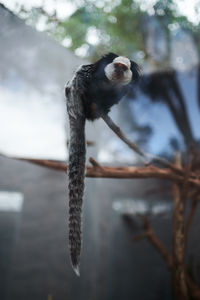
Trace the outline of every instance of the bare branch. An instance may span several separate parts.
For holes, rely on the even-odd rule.
[[[167,168],[163,169],[154,166],[136,167],[134,166],[120,167],[102,166],[93,159],[92,158],[93,164],[96,164],[96,167],[86,166],[86,177],[112,178],[116,178],[127,179],[133,178],[137,179],[142,178],[157,178],[164,179],[177,182],[184,182],[184,177],[180,175],[176,174],[170,169]],[[67,170],[67,164],[61,161],[50,160],[19,157],[13,157],[0,154],[3,157],[12,159],[25,161],[34,164],[56,170],[66,172]],[[192,176],[187,180],[196,187],[200,188],[200,179],[196,179]],[[98,169],[97,167],[98,164]]]
[[[158,238],[155,233],[148,220],[146,216],[141,216],[141,218],[143,222],[143,226],[146,232],[147,237],[151,243],[158,251],[167,263],[170,270],[171,267],[172,269],[172,258],[170,254],[168,252],[165,247]]]
[[[148,238],[148,239],[158,252],[161,254],[163,258],[166,262],[170,270],[173,271],[174,267],[174,261],[171,254],[167,251],[165,247],[160,241],[153,230],[146,216],[141,216],[143,222],[143,226],[145,230],[146,231],[142,234],[136,235],[133,237],[133,241],[138,241],[142,239]],[[185,269],[185,266],[183,265],[184,270],[186,278],[186,281],[189,288],[191,294],[194,300],[200,300],[200,289]],[[182,296],[180,296],[180,299],[183,299]]]
[[[147,238],[150,242],[156,249],[161,255],[167,263],[170,270],[171,267],[172,269],[172,258],[164,246],[156,235],[153,229],[148,220],[147,216],[141,215],[142,214],[137,214],[138,217],[140,217],[143,224],[143,226],[144,232],[133,236],[133,241],[139,241],[139,240]],[[131,215],[127,214],[123,214],[122,216],[129,228],[129,229],[134,228],[133,225],[134,223],[134,219]]]
[[[125,134],[122,131],[113,121],[108,115],[103,115],[102,118],[112,131],[126,144],[143,159],[144,163],[149,164],[153,162],[157,162],[167,167],[168,167],[174,171],[179,174],[182,174],[182,172],[181,168],[176,167],[165,159],[158,156],[153,155],[145,152],[138,146],[127,138]]]
[[[147,162],[147,160],[146,153],[141,149],[134,143],[129,140],[121,130],[120,127],[118,127],[108,115],[103,115],[102,118],[112,131],[114,131],[117,136],[135,152],[141,156],[146,164]]]
[[[132,178],[158,178],[181,182],[183,180],[182,176],[175,174],[169,169],[161,169],[154,166],[138,167],[131,166],[123,167],[115,167],[105,166],[103,167],[92,158],[90,158],[90,162],[94,165],[92,166],[86,166],[86,177],[91,177],[114,178],[121,178],[125,179]],[[63,162],[59,161],[41,159],[37,159],[20,157],[13,157],[2,155],[1,156],[12,159],[25,161],[28,162],[45,167],[56,170],[61,171],[67,171],[67,164]],[[196,184],[200,185],[200,179]],[[193,179],[192,180],[193,183]]]

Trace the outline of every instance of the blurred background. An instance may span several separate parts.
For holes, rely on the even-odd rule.
[[[110,51],[126,56],[136,61],[142,68],[141,80],[132,89],[129,96],[112,109],[111,116],[127,135],[146,151],[172,159],[177,151],[186,152],[189,148],[198,150],[200,137],[200,64],[200,0],[104,0],[100,1],[86,0],[65,1],[61,0],[4,0],[0,4],[0,153],[7,156],[0,155],[0,300],[33,300],[39,299],[108,300],[139,300],[172,299],[171,280],[166,264],[147,240],[133,242],[132,235],[142,232],[140,221],[135,214],[148,214],[155,232],[169,250],[171,249],[172,231],[172,207],[170,182],[153,179],[140,179],[128,180],[95,178],[86,180],[83,215],[83,245],[81,261],[81,277],[77,279],[70,265],[68,247],[68,236],[67,214],[68,206],[66,174],[9,158],[9,156],[51,159],[62,161],[67,161],[68,126],[64,93],[64,86],[79,65],[94,61],[104,54]],[[88,123],[86,130],[87,139],[95,143],[87,149],[87,156],[93,156],[100,164],[115,165],[142,165],[142,160],[122,143],[105,124],[101,119],[93,123]],[[187,250],[187,264],[196,281],[200,283],[200,260],[199,221],[200,213],[198,209],[191,228]],[[125,213],[135,217],[131,230],[122,217]]]

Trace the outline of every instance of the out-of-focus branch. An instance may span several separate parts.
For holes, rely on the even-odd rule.
[[[136,235],[133,236],[133,241],[138,241],[142,239],[148,239],[149,241],[154,247],[161,255],[168,265],[169,271],[170,269],[173,275],[177,267],[177,264],[175,260],[172,256],[166,249],[155,233],[153,229],[146,216],[140,216],[143,222],[143,227],[145,231],[144,233]],[[187,287],[189,288],[189,291],[192,296],[192,299],[196,300],[200,300],[200,290],[196,283],[195,282],[187,272],[185,267],[184,262],[179,261],[180,264],[181,262],[182,269],[181,271],[178,267],[176,274],[175,275],[174,281],[176,292],[176,298],[174,299],[180,299],[180,300],[188,298]],[[130,216],[126,216],[126,220],[127,222],[127,218],[131,218]],[[182,286],[177,286],[178,282]],[[181,250],[182,253],[182,251],[179,247],[177,250]],[[177,254],[180,255],[181,253]],[[176,277],[179,276],[179,278]]]
[[[195,213],[198,203],[200,198],[197,196],[193,198],[191,206],[189,215],[187,221],[185,229],[185,233],[186,237],[184,238],[187,240],[188,233],[193,219],[193,217]]]
[[[172,256],[168,252],[165,247],[159,239],[155,233],[151,225],[148,220],[147,216],[145,215],[137,214],[137,216],[141,218],[142,223],[144,231],[143,233],[139,234],[133,236],[133,241],[138,241],[142,239],[146,239],[147,238],[154,247],[161,255],[167,263],[170,270],[172,267]],[[129,228],[130,229],[132,230],[134,222],[134,220],[132,216],[128,214],[123,214],[122,216],[124,221],[125,221]]]
[[[169,268],[173,267],[172,266],[172,258],[170,254],[166,249],[165,247],[158,238],[155,233],[148,220],[146,216],[141,216],[141,218],[143,222],[143,226],[146,232],[147,237],[150,242],[158,251],[167,263]]]
[[[142,239],[146,239],[147,238],[154,247],[161,255],[166,262],[168,266],[168,267],[173,273],[174,267],[174,260],[172,256],[166,249],[157,236],[154,231],[146,216],[142,216],[143,226],[145,230],[145,232],[141,234],[133,236],[133,241],[138,241]],[[187,284],[191,295],[192,295],[192,299],[196,300],[200,300],[200,289],[191,277],[186,271],[185,269],[186,269],[184,265],[183,266],[184,270]],[[178,298],[174,298],[177,299],[184,299],[181,294],[178,294]],[[187,298],[187,293],[186,296]]]
[[[186,275],[184,262],[185,248],[185,201],[187,196],[188,178],[189,175],[187,171],[183,183],[179,184],[174,182],[173,187],[173,200],[174,204],[173,213],[173,267],[172,272],[174,284],[174,298],[180,300],[184,300],[188,299],[188,289],[186,279]],[[178,166],[181,166],[181,157],[177,156],[175,164]]]

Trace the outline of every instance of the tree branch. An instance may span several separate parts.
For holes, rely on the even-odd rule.
[[[171,267],[172,269],[172,257],[168,252],[165,247],[158,238],[155,233],[148,220],[146,216],[141,216],[141,218],[143,222],[143,226],[146,232],[147,237],[152,245],[155,247],[167,263],[170,270]]]
[[[153,155],[145,152],[137,145],[128,139],[124,133],[122,131],[113,121],[108,115],[105,115],[101,117],[108,126],[124,143],[128,145],[129,149],[130,148],[140,156],[146,164],[151,164],[149,163],[157,162],[171,169],[177,173],[180,174],[182,174],[182,172],[181,168],[176,167],[165,159],[158,156]]]
[[[167,168],[163,169],[154,166],[136,167],[134,166],[120,167],[102,166],[98,163],[92,158],[89,162],[93,161],[93,166],[86,166],[86,177],[90,177],[92,178],[96,177],[103,178],[115,178],[128,179],[133,178],[137,179],[148,178],[157,178],[164,179],[177,182],[184,182],[184,177],[180,175],[176,174],[170,169]],[[24,161],[44,167],[60,171],[67,172],[67,164],[61,161],[41,159],[28,158],[20,157],[15,157],[7,156],[3,154],[0,154],[1,156],[6,158]],[[197,179],[192,176],[187,181],[192,184],[196,187],[200,188],[200,179]],[[98,167],[95,167],[94,164],[98,164]]]
[[[181,182],[183,180],[182,176],[175,174],[169,169],[161,169],[157,167],[153,166],[140,167],[130,166],[124,167],[120,167],[102,166],[98,163],[92,158],[90,158],[90,162],[91,162],[93,166],[86,166],[86,177],[90,177],[113,178],[122,178],[126,179],[131,178],[155,178],[168,179],[168,180]],[[41,166],[60,171],[67,172],[67,164],[63,162],[59,161],[42,159],[27,158],[21,157],[12,157],[0,154],[2,157],[18,160],[24,161]],[[196,182],[200,187],[200,179]],[[191,179],[193,183],[193,181],[195,180]]]
[[[185,249],[185,201],[187,196],[188,178],[189,174],[187,171],[183,183],[181,184],[173,183],[173,200],[174,204],[173,215],[173,267],[172,272],[174,284],[174,298],[179,300],[188,299],[188,289],[186,279],[186,274],[184,261]],[[181,157],[179,156],[176,160],[176,165],[181,166]]]
[[[148,238],[148,239],[155,248],[161,255],[166,262],[170,270],[173,271],[174,267],[174,261],[171,255],[166,249],[165,247],[160,241],[153,230],[146,216],[142,216],[143,226],[145,230],[146,231],[142,234],[136,235],[133,237],[133,241],[138,241],[142,239]],[[185,266],[183,265],[184,270],[187,284],[189,288],[189,290],[192,296],[192,299],[196,300],[200,300],[200,289],[191,277],[185,270]],[[180,298],[181,300],[184,298]]]
[[[103,170],[103,168],[94,158],[90,157],[89,160],[89,161],[95,169],[96,168]]]
[[[140,155],[143,160],[147,163],[147,160],[146,153],[141,149],[134,143],[129,140],[121,130],[120,127],[118,127],[108,115],[101,116],[104,121],[115,134],[126,144],[135,152],[139,155]]]

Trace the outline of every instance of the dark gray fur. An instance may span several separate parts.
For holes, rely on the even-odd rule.
[[[77,275],[80,275],[79,270],[81,246],[81,223],[82,201],[84,190],[85,164],[85,156],[86,152],[85,139],[85,120],[86,120],[82,101],[82,97],[85,91],[89,77],[88,71],[91,69],[91,65],[84,65],[78,69],[71,81],[67,85],[65,90],[66,94],[67,102],[67,109],[69,117],[70,133],[69,156],[69,165],[68,170],[69,186],[69,244],[71,260],[73,268]]]
[[[67,85],[65,90],[67,101],[67,109],[69,117],[70,131],[69,162],[68,174],[69,180],[69,245],[72,265],[77,275],[79,275],[79,270],[81,246],[81,221],[82,201],[84,190],[85,164],[85,156],[86,152],[85,141],[85,123],[86,119],[90,120],[94,120],[108,113],[113,105],[118,103],[128,92],[133,81],[137,79],[139,75],[139,69],[137,64],[131,61],[132,80],[127,86],[113,85],[106,77],[104,71],[105,66],[111,62],[118,56],[113,53],[109,53],[96,62],[96,63],[79,67],[71,81]]]

